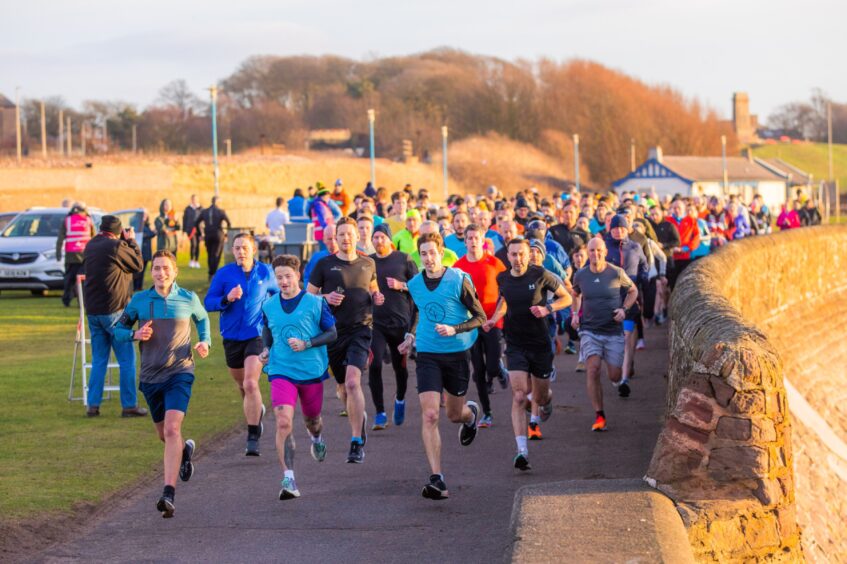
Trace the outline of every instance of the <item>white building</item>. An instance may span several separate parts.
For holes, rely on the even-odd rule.
[[[660,197],[678,194],[685,197],[700,196],[725,196],[733,194],[739,195],[744,201],[749,202],[755,194],[761,194],[769,208],[778,210],[780,205],[785,203],[787,198],[787,178],[773,167],[766,166],[758,160],[741,157],[726,157],[727,188],[724,192],[724,169],[722,157],[696,156],[663,156],[661,148],[657,147],[649,151],[648,159],[627,176],[613,183],[613,187],[617,193],[632,191],[641,193],[654,191]]]

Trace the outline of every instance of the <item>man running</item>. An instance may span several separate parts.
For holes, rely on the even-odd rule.
[[[467,251],[464,238],[464,233],[465,229],[470,223],[470,219],[468,213],[464,211],[457,211],[453,217],[452,224],[454,232],[444,238],[444,243],[445,247],[453,251],[459,259],[463,257]]]
[[[300,289],[300,260],[293,255],[279,255],[272,263],[280,295],[265,302],[262,307],[264,349],[260,358],[266,363],[271,392],[271,398],[277,423],[276,432],[276,447],[283,472],[279,500],[286,500],[300,497],[294,474],[295,443],[292,422],[296,404],[299,397],[304,421],[311,438],[311,454],[316,461],[322,462],[326,455],[326,444],[321,435],[322,427],[321,411],[323,398],[323,381],[328,378],[328,361],[326,345],[337,340],[335,321],[325,300]]]
[[[587,247],[589,264],[575,274],[573,280],[574,302],[571,322],[573,327],[579,330],[580,340],[580,361],[586,364],[588,394],[595,412],[595,420],[591,431],[605,431],[607,427],[600,378],[601,362],[605,362],[608,375],[613,384],[621,383],[625,344],[622,324],[626,317],[626,311],[635,304],[638,292],[636,286],[624,270],[606,262],[607,248],[602,238],[592,238]]]
[[[320,260],[312,272],[308,285],[308,291],[313,294],[322,294],[331,307],[332,312],[336,319],[339,338],[328,347],[329,365],[337,384],[342,387],[340,396],[348,414],[352,435],[347,463],[363,463],[367,420],[364,397],[361,386],[361,376],[367,365],[372,338],[373,305],[381,306],[385,297],[379,290],[374,259],[359,255],[356,250],[358,234],[356,221],[351,218],[343,217],[336,223],[336,235],[339,251]]]
[[[502,262],[489,253],[483,251],[485,228],[475,224],[470,224],[465,229],[465,241],[467,248],[467,254],[455,263],[455,268],[461,270],[470,276],[478,298],[488,319],[493,316],[496,308],[499,294],[497,276],[506,269]],[[490,427],[493,420],[487,385],[497,377],[502,387],[506,387],[507,383],[501,372],[500,359],[502,353],[500,341],[502,325],[502,321],[487,331],[478,331],[478,336],[471,350],[474,378],[483,412],[479,426],[485,428]]]
[[[440,229],[437,222],[429,220],[422,223],[419,230],[420,236],[427,234],[439,234]],[[442,261],[442,265],[446,267],[453,266],[459,257],[451,250],[445,247],[443,250]],[[417,247],[410,255],[411,259],[415,262],[419,269],[422,268],[421,256]]]
[[[554,353],[550,342],[548,316],[569,306],[572,300],[562,284],[548,271],[542,267],[530,265],[530,242],[523,238],[516,238],[506,243],[511,267],[497,276],[500,298],[495,314],[485,323],[484,330],[489,330],[505,315],[504,331],[506,342],[506,355],[513,396],[511,414],[517,449],[517,453],[513,461],[516,469],[523,471],[531,469],[528,458],[527,437],[528,423],[526,413],[533,400],[538,404],[542,421],[546,421],[553,412],[552,394],[549,388],[549,380],[553,371]],[[547,303],[547,292],[553,292],[555,301]]]
[[[393,421],[396,426],[404,424],[405,414],[405,395],[407,387],[408,373],[405,355],[401,354],[398,349],[411,327],[413,307],[407,284],[418,272],[418,268],[406,253],[392,250],[390,229],[386,223],[376,227],[373,236],[373,245],[376,253],[370,256],[375,262],[378,284],[381,292],[385,297],[385,303],[374,311],[374,327],[371,349],[373,356],[369,369],[369,386],[376,411],[373,430],[381,430],[387,426],[387,416],[384,403],[382,373],[386,344],[389,351],[396,381],[396,392],[394,404]]]
[[[470,377],[469,350],[476,340],[476,331],[485,321],[485,313],[476,296],[470,277],[459,270],[442,265],[444,245],[438,234],[425,234],[418,239],[418,248],[425,270],[408,283],[409,291],[419,312],[416,330],[407,334],[399,349],[402,354],[409,353],[414,345],[417,349],[416,376],[422,415],[422,437],[431,472],[429,482],[422,490],[423,497],[434,500],[446,499],[450,496],[441,469],[441,441],[438,425],[442,392],[446,391],[446,413],[452,423],[461,423],[459,434],[460,442],[464,447],[470,445],[476,436],[479,411],[477,404],[465,398]]]
[[[140,390],[144,395],[159,437],[164,443],[164,490],[156,505],[164,518],[173,517],[175,508],[174,501],[177,474],[182,481],[189,481],[194,471],[192,459],[196,446],[193,440],[182,441],[181,426],[187,411],[194,375],[194,363],[191,344],[191,320],[195,324],[200,340],[192,347],[202,359],[208,355],[211,342],[208,315],[196,294],[176,285],[177,268],[175,256],[169,251],[164,250],[154,253],[152,264],[153,288],[135,294],[115,326],[115,338],[123,342],[139,341],[141,360]],[[140,325],[137,330],[132,330],[136,322]]]
[[[220,330],[223,340],[227,367],[240,392],[243,402],[243,410],[247,425],[246,456],[260,456],[259,441],[263,431],[262,420],[265,410],[258,381],[263,368],[259,356],[263,352],[262,332],[262,304],[278,291],[270,265],[255,260],[255,241],[249,233],[239,233],[233,240],[233,252],[236,262],[226,265],[216,272],[204,301],[205,309],[210,312],[220,311]]]

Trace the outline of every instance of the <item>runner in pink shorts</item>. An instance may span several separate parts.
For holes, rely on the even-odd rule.
[[[300,497],[294,478],[295,441],[292,431],[294,410],[299,398],[306,427],[311,438],[311,455],[317,462],[324,461],[326,454],[326,445],[321,435],[322,426],[321,411],[323,396],[323,381],[328,378],[328,358],[326,345],[337,339],[335,321],[327,303],[319,296],[310,294],[300,289],[300,260],[293,255],[282,255],[275,258],[272,264],[280,294],[267,300],[262,307],[264,323],[263,333],[264,349],[261,356],[270,384],[272,404],[277,421],[276,445],[283,474],[279,496],[280,501]]]

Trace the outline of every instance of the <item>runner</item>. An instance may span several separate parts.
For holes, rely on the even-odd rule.
[[[552,393],[549,388],[549,379],[553,369],[554,354],[550,342],[547,316],[570,305],[571,297],[553,275],[542,267],[529,265],[530,245],[526,238],[513,238],[507,245],[511,268],[497,276],[500,293],[500,297],[495,314],[485,323],[484,330],[489,330],[505,315],[504,331],[506,342],[506,356],[512,388],[512,422],[517,448],[514,464],[515,468],[523,471],[531,469],[528,459],[526,412],[533,399],[538,403],[542,421],[546,421],[553,412]],[[547,291],[554,293],[556,299],[548,305],[547,300]]]
[[[254,259],[255,245],[253,237],[247,233],[240,233],[234,237],[232,251],[236,262],[227,264],[215,273],[204,301],[205,309],[210,312],[220,311],[220,331],[222,335],[227,367],[241,394],[244,414],[247,425],[245,456],[260,456],[259,441],[263,431],[262,419],[265,413],[259,383],[262,366],[259,356],[263,351],[262,334],[262,304],[272,295],[278,293],[271,267]]]
[[[453,251],[459,259],[463,257],[467,251],[464,238],[464,231],[470,222],[469,214],[465,211],[457,211],[453,217],[452,224],[454,232],[444,238],[444,243],[445,247]]]
[[[200,340],[192,347],[202,359],[208,355],[211,342],[208,315],[196,294],[176,285],[177,268],[175,256],[171,252],[164,250],[154,253],[152,264],[153,288],[135,294],[115,326],[115,339],[124,342],[139,341],[141,360],[140,390],[144,394],[160,440],[164,442],[164,490],[156,506],[164,518],[173,517],[175,509],[174,500],[177,475],[186,483],[194,473],[192,458],[197,444],[191,439],[183,441],[181,427],[186,414],[194,378],[194,363],[191,342],[191,320],[195,323]],[[132,329],[137,321],[140,325],[136,331]]]
[[[300,260],[293,255],[280,255],[273,260],[274,273],[280,292],[279,299],[269,299],[262,305],[264,349],[261,356],[262,362],[266,363],[272,403],[276,417],[276,447],[283,473],[279,499],[286,500],[300,497],[294,474],[295,443],[292,426],[295,407],[299,397],[305,424],[311,438],[311,454],[316,461],[322,462],[326,455],[326,444],[321,435],[322,427],[321,411],[323,398],[323,381],[328,378],[328,361],[326,345],[337,340],[335,320],[324,300],[300,289]]]
[[[456,262],[455,267],[470,275],[477,296],[488,319],[495,313],[499,293],[497,282],[497,275],[507,269],[502,262],[492,255],[483,251],[485,228],[471,223],[465,229],[465,240],[467,247],[467,254]],[[499,380],[501,387],[506,388],[507,382],[500,369],[502,321],[487,331],[478,331],[478,336],[471,350],[474,378],[483,412],[479,426],[485,428],[490,427],[493,422],[493,418],[489,398],[488,387],[495,377]]]
[[[392,240],[397,250],[407,254],[413,253],[416,249],[416,242],[420,234],[421,218],[421,213],[417,210],[409,210],[406,215],[405,228],[401,230],[393,236]]]
[[[339,338],[328,347],[329,366],[337,383],[344,386],[341,398],[348,414],[352,436],[347,463],[362,463],[364,458],[364,447],[367,439],[366,434],[367,417],[364,397],[361,386],[361,375],[367,365],[372,338],[373,305],[381,306],[385,298],[378,288],[374,259],[359,255],[356,250],[358,234],[356,222],[352,218],[342,217],[336,225],[336,235],[339,251],[320,260],[312,272],[308,285],[308,291],[313,294],[322,294],[330,306],[336,321]]]
[[[622,323],[626,316],[626,311],[635,304],[637,297],[637,287],[622,269],[606,262],[607,248],[602,238],[594,238],[587,244],[589,264],[574,275],[573,290],[575,295],[571,322],[573,327],[579,330],[580,340],[580,360],[586,364],[588,394],[595,412],[595,420],[591,431],[605,431],[607,427],[600,376],[601,362],[605,362],[608,375],[613,384],[628,385],[621,382],[625,347]],[[625,288],[625,298],[621,299]]]
[[[419,232],[420,236],[427,234],[439,234],[439,224],[433,221],[425,221],[421,224]],[[442,258],[442,265],[446,267],[453,266],[459,257],[451,250],[447,248],[444,248]],[[410,257],[420,269],[422,266],[421,256],[417,247],[410,255]]]
[[[476,436],[479,419],[479,408],[475,402],[465,400],[470,377],[469,350],[476,340],[476,331],[485,321],[485,313],[476,296],[470,277],[458,269],[443,266],[443,241],[439,235],[432,233],[419,236],[418,248],[425,270],[408,283],[409,291],[419,312],[416,335],[414,330],[406,335],[399,349],[402,354],[409,353],[414,345],[417,349],[417,383],[422,415],[422,437],[431,472],[429,482],[422,490],[423,497],[434,500],[447,499],[449,494],[441,468],[441,440],[438,428],[442,391],[446,391],[446,414],[452,423],[461,423],[459,434],[460,442],[464,447],[470,445]]]
[[[384,403],[382,374],[384,357],[387,345],[396,380],[396,392],[394,404],[393,421],[396,426],[403,425],[405,418],[405,394],[407,389],[408,371],[406,364],[407,357],[399,352],[398,348],[412,324],[413,305],[408,291],[407,282],[418,274],[418,268],[406,253],[392,250],[390,228],[385,224],[377,226],[373,236],[373,245],[376,253],[371,256],[375,263],[378,283],[381,292],[385,297],[385,303],[374,311],[374,328],[371,349],[373,356],[369,369],[369,386],[376,411],[373,430],[381,430],[387,426],[387,416]]]

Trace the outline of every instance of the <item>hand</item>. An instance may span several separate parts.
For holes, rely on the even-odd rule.
[[[546,317],[550,313],[549,309],[545,306],[532,306],[530,309],[531,313],[537,318],[542,318]]]
[[[262,352],[259,356],[259,359],[262,364],[263,365],[267,365],[267,364],[269,360],[269,350],[268,348],[264,348]]]
[[[659,276],[657,281],[663,285],[667,284],[668,281],[666,276]]]
[[[571,320],[571,326],[576,330],[578,330],[580,325],[580,319],[578,315],[572,315]]]
[[[488,332],[495,326],[496,322],[492,321],[494,320],[488,319],[482,326],[482,330],[487,333]]]
[[[449,325],[441,324],[436,324],[435,329],[438,334],[443,337],[448,337],[456,335],[456,331],[454,327]]]
[[[672,249],[672,253],[675,254],[679,254],[681,251],[682,250],[681,247],[673,247]]]
[[[323,296],[329,304],[333,306],[337,306],[341,304],[344,298],[344,294],[343,294],[334,291]]]
[[[292,337],[287,340],[287,342],[290,348],[295,352],[300,352],[306,350],[306,341]]]
[[[406,287],[404,283],[392,277],[387,277],[386,281],[389,288],[390,289],[398,291],[404,291]]]
[[[623,322],[626,316],[626,310],[622,307],[614,310],[614,320],[617,322]]]
[[[403,355],[410,353],[414,344],[415,340],[414,336],[410,335],[398,346],[398,352]]]
[[[374,302],[375,305],[380,306],[384,304],[385,300],[385,296],[381,292],[377,291],[372,294]]]
[[[201,358],[206,358],[209,353],[209,345],[205,342],[198,342],[194,347],[194,349],[198,354]]]
[[[232,302],[239,300],[243,295],[243,291],[240,284],[231,290],[227,295],[227,301]]]
[[[135,232],[133,227],[128,227],[130,228],[127,228],[122,231],[122,235],[123,239],[127,241],[134,240],[135,238]]]
[[[148,341],[152,337],[153,333],[152,324],[152,320],[148,320],[142,327],[134,332],[134,339],[140,341]]]

